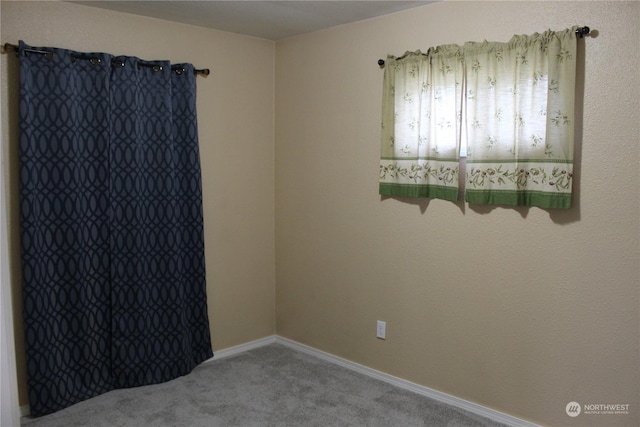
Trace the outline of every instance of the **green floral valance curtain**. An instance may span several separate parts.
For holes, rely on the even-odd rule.
[[[380,194],[404,197],[427,197],[457,200],[458,186],[458,155],[460,144],[467,145],[465,201],[475,204],[531,205],[546,208],[569,208],[571,203],[573,164],[576,38],[575,27],[561,31],[513,37],[508,43],[486,42],[481,43],[467,42],[464,46],[448,45],[432,48],[425,54],[411,53],[399,58],[389,57],[384,75],[381,161],[380,170]]]

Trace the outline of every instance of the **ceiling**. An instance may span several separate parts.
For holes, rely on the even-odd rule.
[[[84,5],[178,22],[272,40],[277,40],[327,28],[393,13],[434,2],[434,0],[426,1],[380,1],[376,0],[344,1],[316,1],[312,0],[300,1],[258,1],[254,0],[234,1],[230,0],[222,1],[159,1],[139,0],[137,1],[72,1]]]

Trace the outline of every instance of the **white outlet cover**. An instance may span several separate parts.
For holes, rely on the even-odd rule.
[[[377,338],[384,339],[386,339],[386,322],[384,321],[377,321]]]

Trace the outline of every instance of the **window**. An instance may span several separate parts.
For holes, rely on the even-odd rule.
[[[573,152],[573,109],[575,90],[576,27],[558,32],[549,31],[529,36],[515,36],[507,43],[488,42],[438,46],[424,54],[418,51],[387,59],[384,78],[380,178],[380,194],[403,197],[424,197],[458,200],[459,157],[466,154],[465,187],[465,201],[476,204],[532,205],[547,208],[569,208],[571,203]]]

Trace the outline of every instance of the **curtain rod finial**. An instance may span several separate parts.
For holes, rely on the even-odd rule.
[[[380,68],[384,68],[385,64],[385,61],[383,59],[379,59],[377,62]]]
[[[583,38],[584,36],[589,35],[590,31],[591,31],[589,27],[588,26],[584,26],[579,28],[575,31],[577,35],[579,38]]]
[[[15,53],[17,56],[18,54],[19,47],[18,46],[7,42],[8,43],[4,43],[1,47],[2,49],[2,53],[16,52]]]

